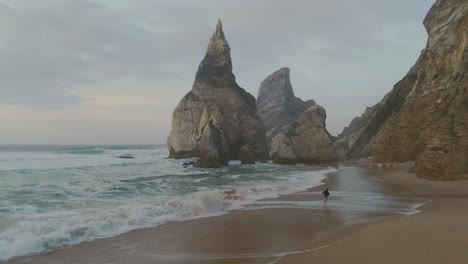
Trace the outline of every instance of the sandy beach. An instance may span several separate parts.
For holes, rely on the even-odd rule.
[[[5,263],[178,263],[399,263],[439,263],[443,260],[452,263],[463,263],[468,257],[468,213],[465,208],[468,203],[468,182],[435,182],[419,179],[402,168],[382,171],[364,168],[344,167],[328,177],[324,184],[331,189],[332,197],[327,207],[315,205],[322,204],[320,193],[324,186],[315,187],[307,192],[282,196],[265,202],[270,203],[270,208],[245,210],[236,210],[222,216],[204,218],[181,222],[172,222],[153,228],[137,230],[114,237],[95,240],[37,255],[13,259]],[[350,196],[339,197],[341,193],[382,194],[404,204],[408,201],[433,201],[420,208],[419,214],[407,215],[392,213],[392,209],[379,211],[351,210],[356,202],[348,201]]]
[[[424,180],[419,178],[403,169],[392,169],[379,174],[383,182],[401,185],[411,190],[411,195],[430,198],[432,202],[420,208],[421,212],[415,215],[400,218],[375,224],[370,224],[363,227],[358,231],[340,241],[338,239],[327,247],[315,248],[301,254],[291,254],[280,259],[276,263],[405,263],[465,263],[468,259],[468,213],[467,209],[468,201],[468,181],[439,182]]]

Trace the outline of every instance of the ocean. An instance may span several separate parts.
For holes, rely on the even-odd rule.
[[[179,221],[223,214],[234,209],[248,210],[261,208],[286,207],[320,208],[322,201],[272,203],[261,199],[277,197],[283,194],[300,192],[321,184],[327,173],[336,172],[336,168],[321,168],[304,165],[278,165],[270,163],[258,163],[254,165],[242,165],[237,161],[231,161],[227,167],[217,169],[185,168],[181,165],[188,160],[167,159],[168,153],[165,145],[109,146],[84,146],[0,146],[0,260],[52,250],[67,245],[71,245],[100,238],[115,236],[136,229],[157,226],[170,221]],[[366,211],[392,210],[396,213],[407,214],[415,213],[420,201],[403,204],[391,197],[382,197],[377,193],[332,192],[335,197],[340,196],[344,202],[339,204],[349,210]],[[121,159],[120,155],[130,155],[135,159]]]
[[[178,221],[222,214],[230,210],[240,208],[244,205],[263,198],[275,197],[283,193],[296,192],[320,184],[326,173],[335,169],[312,171],[306,166],[281,166],[268,163],[261,163],[253,165],[242,165],[238,162],[231,162],[230,166],[218,169],[184,168],[181,164],[187,160],[165,159],[169,155],[164,145],[148,146],[0,146],[0,260],[50,250],[65,245],[70,245],[99,238],[113,236],[136,229],[155,226],[171,221]],[[135,159],[120,159],[119,155],[132,155]]]

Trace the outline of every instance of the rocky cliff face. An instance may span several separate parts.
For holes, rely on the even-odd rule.
[[[295,96],[290,79],[290,68],[285,67],[276,71],[270,75],[261,83],[257,98],[257,106],[258,112],[266,128],[267,145],[271,146],[271,140],[276,134],[283,131],[303,113],[316,103],[313,100],[303,101]]]
[[[344,128],[342,132],[339,134],[338,138],[334,143],[337,154],[339,160],[343,160],[349,158],[359,158],[371,156],[369,148],[373,145],[373,138],[380,128],[379,122],[377,118],[377,112],[385,101],[384,100],[371,107],[367,107],[364,113],[359,117],[355,117],[351,122],[349,126]],[[358,153],[358,156],[353,154]]]
[[[326,113],[324,108],[318,105],[314,105],[301,115],[285,129],[285,131],[276,135],[272,140],[271,155],[274,163],[287,164],[294,164],[298,162],[303,163],[316,163],[334,161],[336,160],[336,154],[330,134],[327,132],[325,123],[326,117]]]
[[[468,40],[468,0],[437,0],[423,21],[428,33],[428,41],[416,64],[410,71],[377,106],[366,123],[356,131],[360,131],[347,151],[347,158],[353,158],[372,154],[375,162],[398,162],[415,161],[414,171],[421,177],[437,180],[468,178]]]
[[[217,167],[225,165],[228,159],[237,159],[241,148],[248,149],[258,161],[267,159],[268,155],[265,138],[265,130],[261,120],[257,113],[255,98],[238,85],[232,72],[232,64],[230,54],[230,48],[225,38],[222,28],[221,21],[218,21],[217,28],[210,41],[204,58],[199,66],[192,89],[180,102],[173,113],[172,122],[172,129],[167,143],[171,158],[200,157],[200,167]]]
[[[372,107],[367,107],[364,113],[359,117],[355,117],[351,122],[348,127],[345,127],[342,132],[338,135],[338,139],[334,142],[337,149],[342,149],[346,150],[354,146],[356,141],[362,133],[363,129],[369,122],[372,118],[377,109],[379,104]]]

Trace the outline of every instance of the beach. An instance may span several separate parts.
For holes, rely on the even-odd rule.
[[[165,145],[148,145],[134,146],[130,145],[96,146],[89,145],[71,146],[0,146],[0,262],[11,258],[43,253],[97,239],[113,237],[138,229],[159,227],[166,223],[178,222],[212,216],[219,216],[248,205],[257,208],[270,208],[272,205],[256,203],[262,199],[273,198],[283,194],[302,192],[314,186],[320,185],[327,172],[332,172],[337,170],[329,167],[315,167],[303,165],[285,166],[269,163],[260,163],[249,165],[243,165],[237,161],[232,161],[229,166],[215,169],[206,169],[182,166],[187,160],[165,159],[168,153]],[[135,159],[122,159],[117,157],[131,154]],[[320,207],[320,203],[306,205]]]
[[[403,169],[393,169],[382,174],[382,180],[388,183],[401,185],[411,190],[411,195],[428,197],[432,202],[420,208],[421,212],[413,216],[397,218],[390,221],[367,225],[357,232],[353,232],[346,240],[334,244],[330,246],[298,254],[291,254],[282,258],[274,263],[309,263],[313,261],[317,263],[437,263],[466,263],[468,256],[468,213],[467,209],[468,201],[468,181],[439,182],[420,179]]]
[[[0,40],[2,96],[0,102],[2,126],[0,141],[0,264],[342,264],[406,264],[468,264],[468,0],[384,1],[204,1],[0,1],[4,40]]]
[[[271,208],[255,209],[235,210],[225,215],[164,224],[155,228],[149,228],[132,231],[115,237],[99,239],[41,254],[13,259],[4,263],[309,263],[313,262],[322,263],[366,263],[438,263],[442,260],[459,263],[468,257],[466,236],[468,232],[468,215],[466,211],[468,182],[435,182],[419,179],[402,169],[379,170],[362,168],[344,167],[337,172],[330,174],[324,185],[313,188],[306,192],[286,195],[264,201],[271,204]],[[420,213],[395,213],[395,204],[387,205],[389,210],[371,211],[348,209],[334,205],[347,202],[342,198],[333,198],[334,193],[351,191],[382,194],[408,206],[413,206],[421,201]],[[331,189],[332,197],[326,206],[310,208],[303,203],[321,203],[319,192],[325,185]]]

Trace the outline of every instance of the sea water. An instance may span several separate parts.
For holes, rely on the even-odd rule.
[[[162,146],[0,146],[0,260],[49,250],[66,245],[70,245],[99,238],[113,236],[136,229],[156,226],[169,221],[177,221],[219,215],[233,209],[239,209],[244,205],[263,198],[275,197],[281,194],[301,191],[319,184],[327,172],[335,171],[332,168],[312,171],[308,166],[282,166],[269,163],[260,163],[253,165],[242,165],[234,160],[228,167],[216,169],[206,169],[181,166],[186,160],[165,159],[168,155],[166,147]],[[135,159],[120,159],[120,155],[130,155]]]
[[[115,236],[136,229],[157,226],[170,221],[179,221],[223,214],[234,209],[249,210],[253,209],[286,207],[291,208],[319,209],[323,207],[319,193],[311,193],[317,196],[317,200],[271,201],[264,198],[272,198],[284,194],[301,192],[305,195],[311,195],[309,188],[320,185],[330,172],[336,172],[336,168],[320,168],[303,165],[278,165],[270,163],[259,163],[252,165],[242,165],[237,161],[232,161],[227,167],[216,169],[206,169],[181,166],[186,160],[167,159],[168,151],[164,145],[134,146],[0,146],[0,260],[46,251],[99,238]],[[397,197],[387,197],[375,192],[332,190],[334,202],[329,203],[328,208],[339,210],[345,209],[357,212],[382,211],[400,214],[411,214],[416,212],[416,208],[425,202],[416,200],[403,202]],[[121,159],[122,155],[135,157],[132,159]]]

